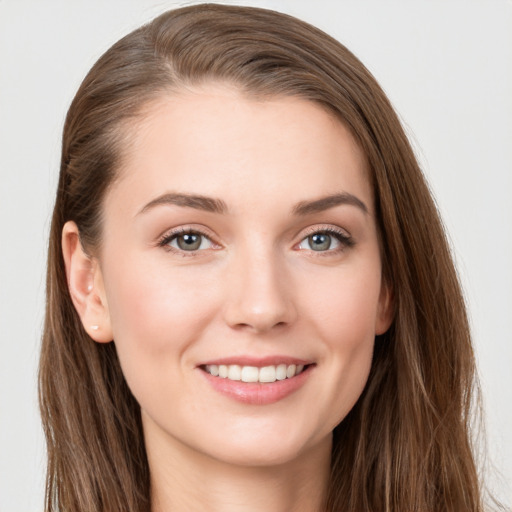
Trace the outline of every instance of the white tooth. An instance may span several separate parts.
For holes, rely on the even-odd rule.
[[[244,382],[258,382],[259,376],[259,371],[257,367],[247,366],[243,366],[241,372],[241,380]]]
[[[286,379],[287,371],[287,365],[285,364],[281,364],[277,366],[276,371],[276,379],[278,380],[282,380]]]
[[[287,378],[290,378],[295,376],[296,369],[296,365],[292,364],[287,367]]]
[[[228,379],[236,381],[240,381],[241,379],[241,367],[238,365],[229,365],[228,370]]]
[[[268,367],[263,367],[260,369],[259,376],[259,381],[262,382],[266,382],[268,383],[275,382],[276,378],[276,370],[275,366],[266,366]]]
[[[210,374],[214,376],[218,376],[219,374],[219,366],[217,365],[207,365],[207,370]]]
[[[295,375],[296,375],[300,374],[303,370],[304,369],[304,365],[300,364],[301,365],[297,365]]]
[[[224,365],[219,365],[219,377],[224,378],[226,378],[228,375],[228,366]]]

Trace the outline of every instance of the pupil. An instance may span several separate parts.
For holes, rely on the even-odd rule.
[[[181,249],[188,250],[194,250],[200,247],[201,240],[200,235],[190,234],[185,234],[178,238],[178,245]]]
[[[197,241],[197,237],[198,236],[194,235],[187,234],[183,236],[184,242],[189,245],[193,244]]]
[[[326,234],[318,233],[309,237],[311,249],[319,251],[329,249],[331,242],[331,237]]]

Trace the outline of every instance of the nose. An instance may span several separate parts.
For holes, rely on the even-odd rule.
[[[226,288],[226,300],[224,309],[225,321],[230,327],[260,333],[268,332],[274,329],[292,324],[297,317],[293,294],[292,284],[284,267],[284,263],[271,251],[262,252],[248,251],[237,256],[234,260],[227,271]]]

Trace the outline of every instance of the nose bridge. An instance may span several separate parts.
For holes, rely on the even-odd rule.
[[[231,327],[242,327],[260,332],[266,331],[274,327],[291,323],[295,317],[295,311],[291,289],[291,284],[287,276],[286,266],[281,254],[269,244],[261,241],[257,244],[249,244],[239,248],[233,256],[227,276],[226,321]]]

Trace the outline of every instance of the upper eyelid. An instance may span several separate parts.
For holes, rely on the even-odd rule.
[[[300,231],[297,236],[301,240],[315,233],[327,232],[331,232],[338,233],[348,238],[352,238],[351,233],[346,229],[336,225],[330,224],[322,224],[310,226]]]
[[[201,229],[183,226],[182,226],[165,231],[157,240],[156,245],[157,247],[180,256],[189,258],[194,257],[198,257],[208,250],[215,250],[221,247],[213,238],[213,237],[206,233]],[[209,241],[213,247],[207,247],[209,248],[191,250],[189,251],[174,247],[171,244],[175,239],[181,235],[190,234],[197,234],[209,240]]]
[[[171,228],[164,231],[157,237],[158,242],[178,236],[184,234],[193,233],[198,234],[205,237],[209,239],[213,242],[216,237],[214,233],[209,229],[204,226],[200,226],[192,224],[190,225],[181,225],[174,228]]]
[[[296,247],[303,243],[306,239],[315,234],[321,233],[325,233],[337,239],[337,240],[341,245],[339,248],[331,249],[324,251],[313,251],[318,256],[325,256],[339,253],[355,246],[356,242],[349,231],[336,225],[330,224],[325,225],[319,225],[311,226],[299,235],[299,241],[293,246]],[[307,250],[306,248],[301,250]]]
[[[157,237],[157,243],[160,245],[167,243],[171,239],[183,234],[192,233],[196,233],[207,238],[213,243],[217,245],[222,245],[213,231],[205,226],[193,224],[188,225],[182,225],[169,229],[165,230],[162,234]],[[312,235],[312,234],[325,232],[336,233],[340,234],[343,238],[351,239],[352,237],[351,233],[346,229],[334,224],[316,224],[302,229],[292,237],[299,242]]]

